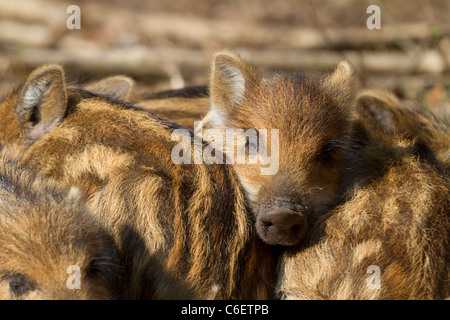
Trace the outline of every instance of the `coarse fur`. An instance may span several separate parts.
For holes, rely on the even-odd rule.
[[[362,129],[360,135],[366,141],[359,151],[359,169],[354,175],[355,187],[349,190],[345,201],[319,220],[313,229],[307,246],[294,248],[285,251],[280,261],[277,295],[283,299],[443,299],[449,295],[448,276],[450,257],[450,182],[443,173],[443,169],[427,145],[416,139],[394,137],[373,125],[373,119],[364,112],[361,117]]]
[[[153,113],[177,123],[191,130],[194,130],[194,121],[201,121],[204,116],[208,113],[209,107],[209,98],[201,97],[197,98],[191,97],[169,97],[163,98],[141,100],[136,102],[136,106],[145,110]]]
[[[4,159],[0,160],[0,299],[115,299],[120,297],[122,271],[119,265],[117,250],[110,236],[85,206],[85,202],[76,188],[64,188],[58,184],[38,176],[30,171]],[[70,279],[75,276],[78,271],[79,279]]]
[[[88,200],[88,206],[112,236],[119,249],[120,257],[125,276],[123,299],[153,299],[204,298],[227,299],[234,298],[257,299],[271,298],[274,289],[276,258],[270,248],[257,249],[262,245],[252,229],[243,193],[232,169],[224,165],[176,165],[171,158],[171,151],[178,142],[171,140],[172,131],[183,127],[150,113],[140,111],[131,104],[108,97],[108,91],[115,88],[98,84],[95,88],[102,94],[96,94],[85,89],[66,86],[64,71],[59,65],[45,65],[31,73],[25,83],[0,104],[0,144],[4,155],[60,182],[75,185]],[[167,276],[162,276],[151,267],[157,263]],[[23,97],[34,97],[33,103]]]
[[[199,98],[209,98],[209,88],[206,86],[190,86],[178,89],[174,89],[156,92],[142,94],[137,97],[139,101],[142,100],[158,100],[174,98],[196,99]]]
[[[443,163],[446,169],[447,173],[450,173],[450,116],[445,114],[439,115],[434,114],[431,110],[423,110],[400,101],[396,96],[389,92],[382,90],[375,90],[365,90],[358,94],[357,105],[358,109],[369,117],[373,119],[373,125],[377,126],[392,135],[414,137],[419,138],[427,144],[435,154],[437,159]]]
[[[334,206],[342,195],[347,167],[347,160],[353,151],[352,138],[354,114],[352,96],[352,69],[347,62],[341,62],[333,73],[317,77],[302,73],[286,73],[268,72],[252,66],[235,54],[227,50],[222,50],[214,55],[211,71],[210,89],[211,109],[203,120],[203,128],[212,128],[224,131],[229,129],[256,130],[266,129],[269,133],[266,142],[267,147],[271,145],[271,129],[279,130],[279,144],[272,145],[280,151],[278,156],[279,168],[275,174],[261,175],[261,162],[254,164],[234,164],[233,166],[245,191],[255,218],[258,233],[266,243],[278,245],[293,245],[302,241],[308,224]],[[233,153],[226,149],[225,153]]]
[[[303,74],[268,73],[250,66],[239,57],[227,50],[215,54],[210,83],[211,109],[203,122],[203,128],[217,128],[224,130],[231,128],[280,129],[279,162],[280,169],[276,175],[262,176],[257,165],[233,165],[249,198],[259,234],[264,241],[272,244],[295,245],[290,249],[286,249],[282,260],[278,293],[282,298],[335,299],[426,299],[444,297],[449,294],[445,284],[448,280],[449,202],[449,182],[426,143],[399,135],[394,137],[373,125],[375,120],[353,103],[351,85],[351,67],[343,61],[332,74],[316,78]],[[299,211],[319,220],[310,219],[310,227],[303,238],[285,239],[264,230],[266,226],[257,220],[268,211],[272,214],[281,206],[290,208],[294,205],[304,206]],[[384,275],[381,291],[367,291],[365,274],[371,264],[379,266]],[[375,257],[370,265],[365,265],[371,256]],[[354,257],[355,264],[348,264],[349,258]]]

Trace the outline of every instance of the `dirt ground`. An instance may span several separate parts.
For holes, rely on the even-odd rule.
[[[96,1],[80,0],[71,2],[56,0],[0,0],[0,97],[5,94],[32,69],[43,63],[61,63],[70,77],[80,77],[87,80],[117,73],[129,75],[137,81],[134,98],[142,93],[207,83],[210,57],[215,50],[225,48],[235,50],[256,64],[275,69],[321,72],[331,70],[341,59],[347,59],[356,69],[356,86],[384,88],[391,90],[402,98],[413,101],[423,107],[441,111],[450,111],[450,1],[442,0],[385,1],[327,0],[312,1],[294,0],[256,0],[240,1],[236,0],[112,1],[100,0]],[[372,3],[381,8],[381,29],[369,30],[366,23],[371,14],[365,12]],[[70,4],[80,7],[81,29],[69,29],[66,24],[73,12],[66,13]]]

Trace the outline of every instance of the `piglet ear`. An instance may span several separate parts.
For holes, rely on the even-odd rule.
[[[84,86],[84,89],[94,93],[104,95],[114,99],[118,99],[124,101],[128,99],[134,83],[133,79],[125,76],[118,75],[109,77],[90,83]]]
[[[379,90],[365,90],[359,94],[356,100],[356,105],[358,117],[365,123],[370,126],[374,126],[390,134],[393,134],[397,132],[397,123],[402,117],[402,109],[399,100],[390,92]]]
[[[42,66],[31,73],[21,91],[16,108],[16,115],[23,128],[26,137],[32,140],[37,140],[43,137],[61,122],[65,112],[67,104],[67,95],[64,71],[61,66],[52,64]]]
[[[334,72],[332,73],[328,76],[328,80],[332,86],[333,85],[337,86],[344,85],[350,85],[350,84],[352,80],[353,73],[353,69],[349,63],[347,61],[343,60],[337,66]]]
[[[333,72],[325,77],[323,82],[324,88],[334,95],[338,101],[349,106],[353,97],[353,90],[352,86],[353,78],[353,69],[350,64],[346,61],[341,61]]]
[[[214,54],[210,74],[210,93],[212,105],[211,106],[211,117],[215,118],[213,122],[218,123],[225,123],[228,117],[236,110],[240,108],[247,94],[246,90],[255,82],[258,76],[256,70],[237,55],[227,50],[222,50]]]

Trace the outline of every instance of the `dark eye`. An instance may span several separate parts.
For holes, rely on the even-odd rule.
[[[21,296],[29,292],[34,290],[34,286],[32,284],[30,280],[27,275],[15,274],[17,275],[12,275],[8,277],[10,289],[10,291],[13,295],[17,296]]]
[[[326,143],[322,148],[320,156],[322,163],[329,163],[333,162],[336,152],[336,147],[329,143]]]

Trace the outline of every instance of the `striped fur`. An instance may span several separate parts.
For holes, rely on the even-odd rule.
[[[359,170],[354,174],[355,187],[349,190],[346,200],[324,217],[314,226],[310,242],[306,247],[287,250],[281,257],[277,290],[278,296],[284,299],[441,299],[449,296],[448,276],[450,257],[450,182],[443,173],[442,168],[426,145],[409,139],[397,139],[373,127],[369,117],[365,126],[369,128],[368,140],[360,151]],[[377,283],[375,271],[379,277]]]
[[[171,150],[178,142],[171,140],[171,133],[180,126],[149,113],[140,111],[132,105],[81,89],[71,88],[66,89],[67,101],[47,101],[48,94],[41,97],[40,104],[31,112],[42,113],[47,105],[60,105],[64,110],[64,117],[57,125],[38,139],[30,140],[28,132],[40,124],[41,116],[34,116],[35,121],[17,117],[17,111],[22,109],[20,98],[24,88],[20,88],[0,105],[0,114],[6,121],[0,121],[0,142],[4,154],[43,174],[59,181],[77,186],[88,199],[88,206],[103,222],[106,229],[110,232],[119,248],[126,277],[123,297],[127,299],[228,298],[267,298],[272,296],[275,279],[275,259],[272,250],[260,254],[256,249],[260,244],[252,229],[244,197],[234,173],[228,165],[175,165],[171,159]],[[32,73],[26,83],[31,83],[40,77],[51,76],[51,81],[64,81],[64,74],[60,66],[46,65]],[[151,266],[160,265],[158,273]],[[54,75],[59,72],[59,80]]]
[[[248,197],[250,206],[255,217],[258,234],[266,242],[270,244],[289,246],[301,242],[308,225],[336,204],[345,188],[343,184],[346,170],[346,160],[352,153],[353,110],[351,85],[352,77],[352,68],[345,62],[341,62],[332,73],[319,76],[314,76],[303,73],[270,72],[254,67],[235,54],[225,49],[215,54],[211,68],[210,90],[211,108],[202,123],[204,129],[215,128],[224,132],[229,129],[279,130],[279,143],[273,146],[279,150],[279,169],[274,175],[261,175],[262,163],[237,165],[233,166]],[[289,219],[278,218],[273,213],[282,211]],[[299,220],[291,229],[288,220]],[[271,141],[270,136],[266,141],[269,149]],[[276,224],[266,219],[278,219]]]
[[[373,120],[373,124],[393,135],[415,137],[420,139],[429,145],[439,161],[443,162],[447,172],[450,172],[450,116],[444,114],[440,116],[436,115],[431,111],[420,110],[416,107],[410,106],[403,103],[391,93],[380,90],[365,90],[358,94],[357,103],[358,109],[368,117]]]
[[[110,299],[120,297],[120,282],[122,271],[118,264],[117,250],[110,237],[86,207],[76,188],[64,188],[57,184],[37,176],[32,172],[4,159],[0,160],[0,299]],[[79,279],[69,279],[79,271]]]

